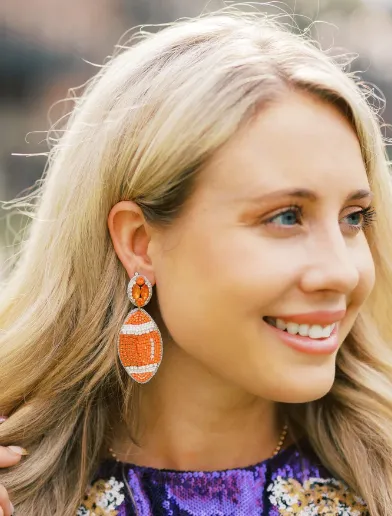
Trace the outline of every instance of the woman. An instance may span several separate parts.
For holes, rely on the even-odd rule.
[[[264,17],[231,11],[177,23],[129,47],[103,67],[77,102],[63,136],[53,150],[28,235],[15,270],[2,294],[0,408],[7,418],[0,428],[0,444],[21,446],[30,453],[15,466],[3,470],[0,478],[18,513],[24,516],[70,515],[239,515],[333,514],[387,516],[392,506],[392,362],[388,313],[392,293],[390,228],[392,197],[384,146],[376,118],[358,84],[309,42]]]

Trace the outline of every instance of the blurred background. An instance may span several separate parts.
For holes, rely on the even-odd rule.
[[[102,64],[124,32],[135,25],[167,23],[179,18],[198,15],[204,10],[214,10],[224,7],[223,1],[205,0],[1,0],[0,8],[0,201],[8,200],[20,194],[40,177],[45,165],[46,144],[44,131],[51,126],[48,116],[49,108],[58,101],[65,98],[69,89],[82,84],[98,70],[91,63]],[[386,123],[392,123],[392,0],[287,0],[283,2],[274,2],[272,6],[257,2],[262,10],[278,13],[282,10],[299,15],[296,21],[303,28],[316,19],[326,23],[314,25],[312,34],[326,49],[334,45],[358,56],[351,69],[360,71],[360,77],[378,87],[387,101],[383,116]],[[7,254],[9,241],[4,239],[8,216],[0,208],[0,272],[2,260]],[[51,116],[55,121],[65,111],[59,104],[59,112],[54,106]],[[29,157],[12,154],[37,154]]]

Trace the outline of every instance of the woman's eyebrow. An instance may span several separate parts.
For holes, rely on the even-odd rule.
[[[312,202],[319,200],[317,193],[311,190],[302,188],[295,188],[293,189],[285,189],[276,191],[255,197],[249,200],[253,203],[261,203],[267,201],[273,200],[277,198],[286,197],[306,199]],[[367,189],[359,189],[347,195],[346,201],[358,200],[366,198],[371,198],[373,195],[371,191]]]
[[[373,197],[373,193],[370,190],[366,189],[360,189],[348,195],[346,199],[347,201],[356,200],[360,200],[366,198],[371,198]]]

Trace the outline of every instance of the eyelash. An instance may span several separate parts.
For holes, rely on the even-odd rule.
[[[371,206],[351,213],[346,216],[347,217],[360,214],[363,220],[362,224],[353,225],[355,224],[348,224],[350,231],[357,232],[371,226],[375,219],[376,215],[375,209]],[[277,213],[272,217],[271,217],[263,224],[274,224],[273,220],[282,215],[291,211],[296,213],[299,219],[303,219],[303,208],[298,205],[292,205]],[[291,227],[291,225],[276,225],[284,228]]]

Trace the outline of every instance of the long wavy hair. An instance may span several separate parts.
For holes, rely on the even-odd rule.
[[[2,289],[0,311],[0,412],[11,416],[0,428],[0,445],[21,444],[31,452],[18,466],[0,472],[0,481],[9,491],[18,513],[24,516],[73,516],[99,462],[112,411],[116,406],[125,421],[137,421],[137,410],[130,409],[138,391],[118,365],[116,347],[118,334],[129,307],[126,292],[127,276],[114,251],[107,228],[107,217],[112,206],[122,200],[133,200],[141,207],[148,222],[159,227],[177,218],[192,192],[198,172],[209,157],[268,103],[278,101],[290,88],[304,91],[338,107],[352,125],[359,139],[379,218],[368,237],[376,268],[377,284],[337,356],[336,378],[332,390],[320,400],[283,407],[289,422],[307,436],[325,466],[366,500],[372,516],[390,516],[392,504],[392,328],[389,311],[392,306],[392,193],[385,148],[377,114],[369,104],[370,90],[304,35],[295,33],[266,15],[231,9],[171,24],[156,33],[137,31],[89,82],[75,104],[61,136],[51,150],[43,180],[31,195],[12,202],[6,207],[28,211],[31,219],[15,266]]]

